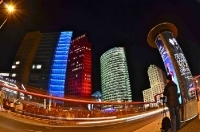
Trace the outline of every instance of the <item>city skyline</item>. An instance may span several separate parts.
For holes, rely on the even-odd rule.
[[[200,30],[198,24],[200,21],[198,15],[200,11],[198,7],[199,5],[197,1],[177,1],[165,0],[161,1],[157,0],[153,1],[148,0],[146,1],[134,1],[130,0],[122,1],[104,1],[106,0],[98,1],[93,1],[89,0],[85,1],[77,0],[58,0],[57,2],[50,0],[48,2],[44,0],[36,0],[32,1],[26,1],[19,8],[28,12],[18,16],[20,16],[19,25],[10,17],[1,30],[0,35],[0,44],[1,46],[0,51],[1,55],[0,59],[2,63],[0,65],[0,70],[9,70],[20,44],[26,32],[39,30],[42,32],[58,32],[66,30],[74,31],[73,38],[77,37],[86,32],[90,42],[92,43],[92,54],[94,54],[92,61],[93,70],[92,75],[93,85],[95,88],[93,92],[100,90],[100,63],[98,62],[100,57],[104,52],[113,47],[122,46],[127,49],[127,54],[128,66],[133,68],[129,69],[131,86],[133,91],[133,100],[142,100],[142,96],[141,91],[149,86],[148,78],[146,71],[149,65],[149,61],[163,69],[165,69],[158,51],[153,49],[147,44],[146,37],[150,29],[157,24],[161,22],[170,22],[177,26],[177,27],[180,32],[177,39],[184,53],[189,65],[191,68],[192,75],[198,75],[200,72],[198,67],[200,67],[200,62],[194,58],[200,55],[198,51],[200,39],[198,36]],[[0,21],[4,22],[4,16],[0,20]],[[5,8],[1,4],[0,9]],[[185,13],[182,11],[188,11]]]

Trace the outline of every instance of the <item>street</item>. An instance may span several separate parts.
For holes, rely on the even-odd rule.
[[[82,126],[68,126],[70,127],[54,126],[51,127],[47,126],[40,126],[38,125],[25,123],[20,121],[16,121],[5,116],[0,116],[0,130],[3,132],[133,132],[138,129],[154,121],[160,117],[162,116],[162,114],[159,114],[151,116],[136,121],[128,122],[124,122],[110,125],[102,126],[99,123],[99,126],[92,126],[88,127]],[[6,112],[5,114],[7,114]]]

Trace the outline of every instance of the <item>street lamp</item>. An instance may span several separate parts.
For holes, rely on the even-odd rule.
[[[15,9],[13,5],[7,5],[6,3],[5,8],[6,6],[7,13],[9,13],[9,14],[13,13]],[[6,22],[8,18],[6,18],[2,24],[1,23],[0,30]]]
[[[196,95],[198,99],[198,80],[196,80]]]
[[[9,13],[12,13],[14,10],[14,6],[12,5],[7,5],[6,7]]]

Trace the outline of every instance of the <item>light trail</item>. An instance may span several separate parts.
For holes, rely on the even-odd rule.
[[[52,116],[48,116],[35,114],[26,112],[23,113],[25,114],[26,114],[30,116],[37,117],[45,119],[51,119],[58,120],[62,120],[77,121],[88,121],[103,120],[107,120],[116,119],[117,117],[118,116],[103,117],[96,117],[82,118],[70,118],[66,117]],[[17,112],[21,114],[22,114],[22,112]]]
[[[18,89],[15,88],[7,85],[5,85],[1,83],[0,82],[0,86],[6,87],[6,88],[20,92],[28,95],[32,95],[45,98],[57,100],[69,102],[79,103],[92,104],[102,104],[106,105],[104,104],[111,105],[128,105],[145,104],[156,103],[155,101],[153,102],[102,102],[90,101],[75,99],[64,98],[52,96],[41,94],[36,93],[32,92],[30,92]]]
[[[146,113],[139,115],[127,117],[124,118],[114,119],[102,121],[91,121],[85,122],[87,121],[83,122],[77,122],[77,124],[86,125],[92,124],[107,123],[117,122],[121,121],[128,122],[140,119],[153,115],[160,113],[164,110],[163,109],[159,109],[161,110],[158,110]],[[164,109],[167,110],[167,108]]]

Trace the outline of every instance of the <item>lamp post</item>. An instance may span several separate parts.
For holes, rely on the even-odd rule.
[[[199,101],[198,92],[198,80],[196,80],[196,93],[197,101]]]
[[[15,9],[13,5],[8,5],[6,4],[5,6],[8,14],[9,14],[13,13]],[[8,18],[6,18],[2,24],[1,23],[0,30],[6,22]]]

